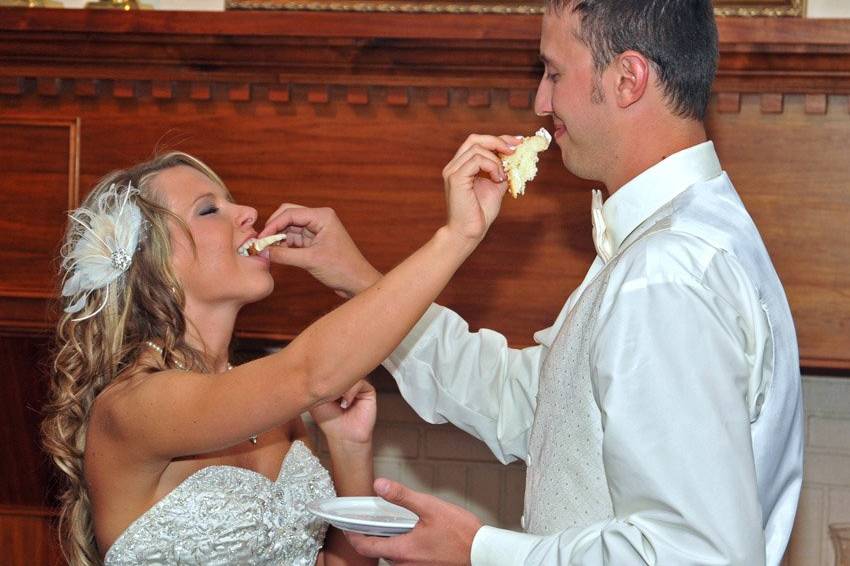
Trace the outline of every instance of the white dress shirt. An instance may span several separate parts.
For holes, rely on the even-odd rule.
[[[754,225],[720,166],[711,141],[672,155],[623,186],[595,213],[606,253],[596,258],[582,284],[572,293],[552,326],[535,334],[536,347],[510,349],[502,335],[487,329],[471,334],[465,321],[451,310],[433,305],[384,365],[396,379],[403,396],[424,420],[434,423],[450,422],[485,442],[500,461],[528,460],[529,435],[534,423],[540,370],[556,336],[581,293],[605,267],[608,256],[626,252],[632,231],[666,207],[665,229],[638,243],[611,274],[594,330],[591,379],[602,420],[602,462],[615,517],[543,535],[515,532],[484,526],[474,538],[472,565],[553,564],[775,564],[780,563],[793,525],[802,479],[803,419],[796,339],[785,295]]]

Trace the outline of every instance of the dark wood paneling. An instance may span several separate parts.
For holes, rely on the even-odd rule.
[[[78,124],[76,119],[60,120],[45,118],[0,116],[0,245],[0,294],[9,297],[50,297],[55,283],[58,247],[64,228],[62,219],[68,209],[76,205],[77,191],[77,162]]]
[[[0,398],[3,408],[0,414],[0,504],[36,507],[50,506],[55,503],[56,475],[46,455],[40,448],[39,424],[46,391],[47,339],[43,336],[24,337],[0,335]]]
[[[24,506],[9,506],[0,504],[0,558],[4,566],[51,566],[64,564],[58,544],[55,515],[52,511]]]

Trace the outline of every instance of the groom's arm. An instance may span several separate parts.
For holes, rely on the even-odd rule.
[[[449,422],[485,442],[497,458],[505,463],[526,457],[528,435],[534,416],[540,367],[547,348],[542,344],[520,350],[509,348],[505,336],[486,329],[475,333],[469,332],[466,321],[449,309],[433,304],[403,342],[384,363],[397,382],[404,398],[425,421],[432,423]]]

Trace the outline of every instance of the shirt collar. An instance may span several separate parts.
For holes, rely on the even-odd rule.
[[[722,170],[712,141],[706,141],[673,154],[648,169],[624,185],[605,201],[602,210],[608,237],[615,253],[630,233],[655,212],[694,184],[704,182],[720,175]]]

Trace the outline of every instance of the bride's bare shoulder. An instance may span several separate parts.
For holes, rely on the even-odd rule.
[[[137,364],[126,369],[120,374],[96,396],[92,405],[89,416],[89,436],[96,435],[103,435],[107,438],[121,436],[127,415],[135,413],[134,405],[151,401],[152,393],[155,397],[159,395],[167,396],[169,379],[174,370],[161,371]]]

